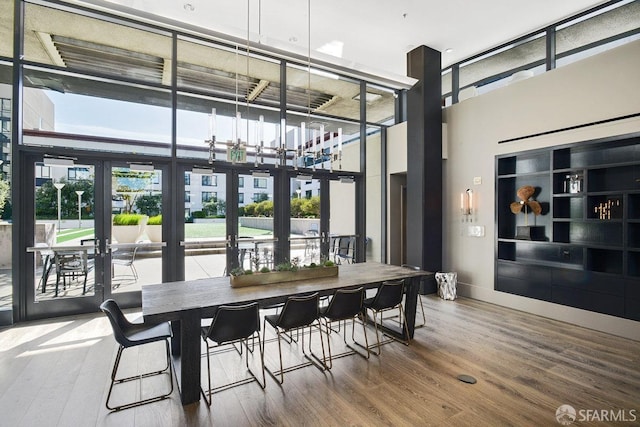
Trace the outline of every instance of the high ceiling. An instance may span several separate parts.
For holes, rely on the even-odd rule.
[[[145,16],[151,18],[155,15],[246,40],[248,36],[253,41],[275,48],[307,56],[310,48],[312,57],[356,70],[390,78],[406,76],[406,53],[415,47],[423,44],[441,51],[443,67],[602,3],[596,0],[475,0],[397,0],[393,1],[371,0],[102,0],[77,0],[71,1]],[[308,13],[309,1],[311,20]]]

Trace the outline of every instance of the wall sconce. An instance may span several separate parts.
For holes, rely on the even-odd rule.
[[[474,204],[473,197],[473,190],[468,189],[460,194],[460,207],[463,218],[463,221],[467,221],[471,222],[472,220],[471,216],[473,215]]]

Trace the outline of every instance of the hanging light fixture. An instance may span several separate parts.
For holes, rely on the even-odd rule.
[[[307,0],[307,7],[308,33],[307,44],[308,49],[307,66],[307,123],[310,133],[311,131],[311,86],[311,16],[311,0]],[[312,167],[315,171],[315,135],[313,135],[313,139],[311,139],[311,143]],[[306,142],[305,145],[306,148]]]
[[[209,156],[208,163],[213,164],[215,160],[216,131],[216,109],[212,107],[211,112],[209,119],[209,138],[205,141],[209,146]]]

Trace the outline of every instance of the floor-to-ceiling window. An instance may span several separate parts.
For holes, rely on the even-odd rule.
[[[13,278],[12,265],[12,228],[11,219],[12,215],[11,184],[11,163],[13,92],[12,77],[13,69],[11,61],[13,54],[13,14],[14,2],[10,0],[0,0],[0,37],[3,41],[0,45],[0,244],[4,248],[0,255],[0,324],[9,323],[11,310],[13,303],[13,295],[12,282]]]
[[[24,159],[25,183],[33,188],[32,196],[19,200],[20,209],[27,215],[20,226],[30,236],[20,249],[29,252],[23,263],[27,277],[19,279],[20,285],[31,289],[25,317],[41,316],[89,310],[92,303],[112,295],[134,305],[140,286],[167,280],[196,279],[228,274],[231,268],[266,268],[301,254],[314,263],[332,256],[331,234],[343,234],[363,241],[368,237],[354,224],[365,224],[366,216],[358,217],[357,189],[365,171],[361,144],[377,131],[362,133],[364,120],[386,125],[394,110],[394,91],[379,87],[371,88],[378,97],[366,101],[371,114],[362,117],[361,81],[290,58],[283,60],[247,45],[227,43],[146,24],[126,22],[112,16],[86,12],[48,2],[25,2],[24,55],[19,55],[24,88],[20,114],[23,133],[18,158]],[[65,245],[76,247],[89,258],[87,274],[74,273],[57,279],[56,261],[44,263]],[[131,220],[139,229],[132,242],[124,242],[115,229]],[[63,176],[49,166],[50,161],[71,162]],[[346,209],[330,209],[332,192],[348,199],[333,202],[334,208],[344,202]],[[44,228],[53,234],[39,239],[37,230]],[[309,225],[301,231],[292,223],[301,221]],[[4,80],[12,84],[13,73],[6,71]],[[309,237],[308,241],[294,242],[297,237]],[[365,164],[379,173],[380,166]]]

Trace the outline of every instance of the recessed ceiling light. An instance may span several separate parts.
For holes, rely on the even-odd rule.
[[[452,53],[453,51],[453,49],[451,48],[446,48],[444,52],[447,53]]]
[[[183,7],[186,11],[193,12],[195,9],[195,7],[190,3],[185,3]]]

